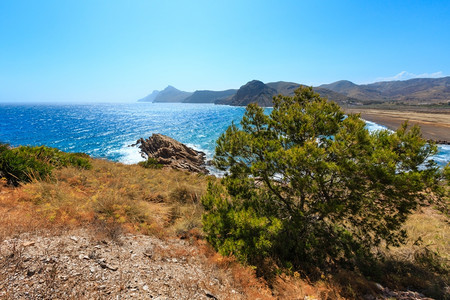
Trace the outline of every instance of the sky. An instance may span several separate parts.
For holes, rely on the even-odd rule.
[[[367,83],[384,80],[401,80],[418,77],[441,77],[450,75],[450,1],[415,0],[391,1],[253,0],[178,1],[174,0],[63,0],[0,0],[0,102],[133,102],[155,90],[163,90],[168,84],[185,91],[238,88],[250,80],[257,79],[264,82],[289,81],[315,86],[344,79],[359,83]]]

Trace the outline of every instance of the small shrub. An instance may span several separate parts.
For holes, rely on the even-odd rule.
[[[95,236],[98,240],[102,240],[106,239],[116,243],[116,244],[120,244],[120,238],[123,233],[123,230],[120,224],[117,223],[110,220],[105,220],[97,219],[93,224],[93,232]]]
[[[110,189],[101,192],[93,197],[97,200],[93,201],[94,209],[100,220],[113,221],[122,224],[128,223],[135,224],[145,223],[145,222],[149,221],[148,217],[146,213],[142,208],[139,202],[128,199],[120,196],[121,195],[112,189]]]
[[[42,179],[50,177],[54,168],[58,168],[72,166],[82,169],[90,169],[91,166],[88,155],[81,153],[66,153],[54,148],[43,146],[22,146],[15,148],[11,148],[5,144],[0,144],[0,175],[4,176],[10,184],[17,185],[21,182],[28,182],[34,179]]]
[[[171,199],[176,202],[183,203],[198,203],[199,199],[199,198],[196,192],[191,189],[184,186],[182,186],[174,189],[170,194],[170,199]]]
[[[145,161],[139,162],[138,165],[145,168],[152,169],[160,169],[164,166],[163,165],[159,163],[157,159],[150,157]]]

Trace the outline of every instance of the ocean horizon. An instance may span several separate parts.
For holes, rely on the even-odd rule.
[[[208,104],[160,103],[141,103],[84,103],[78,104],[32,103],[0,103],[0,143],[7,143],[12,146],[27,145],[44,145],[57,148],[63,151],[74,152],[84,152],[95,158],[101,158],[128,164],[133,164],[143,160],[137,147],[130,147],[140,138],[147,138],[154,133],[160,133],[171,137],[197,150],[205,152],[208,160],[213,157],[217,139],[232,122],[239,123],[245,111],[245,107]],[[450,159],[450,145],[439,145],[439,152],[434,158],[439,165],[445,165]],[[387,128],[374,122],[366,121],[367,127],[371,131]]]

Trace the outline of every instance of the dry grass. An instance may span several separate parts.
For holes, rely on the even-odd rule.
[[[406,261],[414,261],[418,252],[424,251],[426,249],[435,253],[443,260],[449,262],[450,260],[450,221],[447,216],[429,207],[425,207],[419,212],[409,217],[404,227],[408,233],[407,243],[400,247],[391,249],[390,255]]]
[[[54,172],[54,181],[34,181],[14,190],[2,183],[0,193],[0,212],[4,216],[0,221],[0,238],[31,231],[45,227],[63,227],[68,228],[91,225],[99,231],[106,230],[103,235],[113,237],[118,225],[125,231],[156,235],[161,237],[174,232],[182,234],[192,229],[200,228],[201,207],[199,200],[206,188],[208,178],[207,176],[167,169],[145,169],[136,165],[125,165],[102,160],[92,160],[93,170],[81,170],[74,168],[63,168]]]
[[[24,202],[17,200],[24,196],[24,191],[7,186],[6,186],[5,182],[0,182],[0,242],[9,237],[15,236],[25,232],[33,232],[44,229],[49,228],[49,222],[41,215],[36,213],[36,210],[34,205],[30,203]]]
[[[386,260],[379,271],[378,278],[382,283],[387,285],[392,288],[403,289],[411,287],[437,299],[450,299],[450,229],[448,216],[430,207],[425,207],[419,212],[409,217],[404,226],[408,233],[408,239],[406,244],[400,247],[392,248],[385,252]]]

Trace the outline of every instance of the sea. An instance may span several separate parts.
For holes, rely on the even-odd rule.
[[[217,138],[223,133],[232,122],[239,123],[245,111],[245,107],[239,107],[209,104],[155,103],[119,103],[109,104],[105,103],[73,104],[16,104],[0,103],[0,142],[7,143],[12,146],[27,145],[44,145],[57,148],[63,151],[74,152],[84,152],[95,158],[102,158],[127,164],[133,164],[143,160],[137,147],[130,146],[142,137],[147,138],[154,133],[159,133],[169,136],[198,150],[205,152],[208,160],[213,157]],[[450,159],[450,145],[439,145],[439,152],[433,159],[440,165],[445,165]],[[386,128],[373,122],[366,121],[368,130],[378,130]]]

